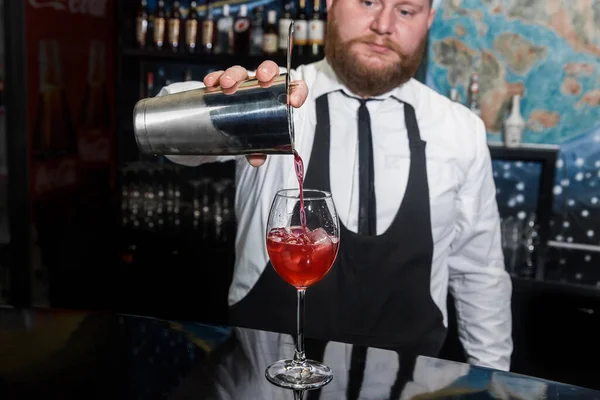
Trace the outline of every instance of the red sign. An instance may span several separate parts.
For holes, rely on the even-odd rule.
[[[114,0],[27,0],[26,17],[27,80],[29,133],[31,161],[31,186],[33,200],[72,192],[85,178],[85,170],[89,168],[113,168],[114,119],[113,60]]]

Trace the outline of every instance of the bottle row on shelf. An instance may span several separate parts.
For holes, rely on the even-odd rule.
[[[264,55],[285,54],[287,48],[288,32],[291,21],[295,22],[294,53],[300,56],[320,57],[324,52],[326,28],[326,19],[322,9],[321,0],[314,0],[311,16],[306,13],[306,0],[299,0],[296,8],[290,0],[285,0],[280,16],[275,9],[266,10],[266,21],[265,10],[261,5],[250,10],[246,4],[239,5],[235,14],[230,4],[224,4],[219,11],[210,0],[207,0],[205,7],[200,7],[196,1],[189,1],[189,8],[184,8],[181,1],[171,1],[168,12],[165,0],[159,0],[156,8],[153,12],[149,12],[147,0],[141,0],[135,19],[135,41],[138,48],[162,51],[213,54]]]

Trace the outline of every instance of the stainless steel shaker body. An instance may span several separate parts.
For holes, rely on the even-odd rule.
[[[240,84],[236,92],[232,94],[224,94],[221,88],[203,88],[162,96],[143,99],[136,104],[134,111],[134,133],[139,148],[143,153],[157,155],[220,155],[257,153],[274,154],[288,154],[292,152],[294,142],[292,107],[288,105],[289,76],[284,74],[275,79],[271,86],[265,87],[256,79],[249,80]]]

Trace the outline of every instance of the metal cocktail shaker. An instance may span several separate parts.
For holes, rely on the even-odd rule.
[[[287,61],[288,73],[278,77],[267,87],[255,79],[242,82],[234,94],[224,94],[220,87],[204,88],[139,100],[134,109],[134,134],[139,148],[144,154],[163,155],[224,155],[257,153],[274,154],[291,154],[294,146],[293,106],[289,105],[290,84],[291,52],[293,41],[293,22],[289,29]]]

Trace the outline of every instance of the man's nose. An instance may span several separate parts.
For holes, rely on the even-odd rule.
[[[395,16],[392,9],[384,8],[377,13],[374,17],[371,27],[373,31],[381,35],[386,35],[392,33],[393,28],[395,21]]]

